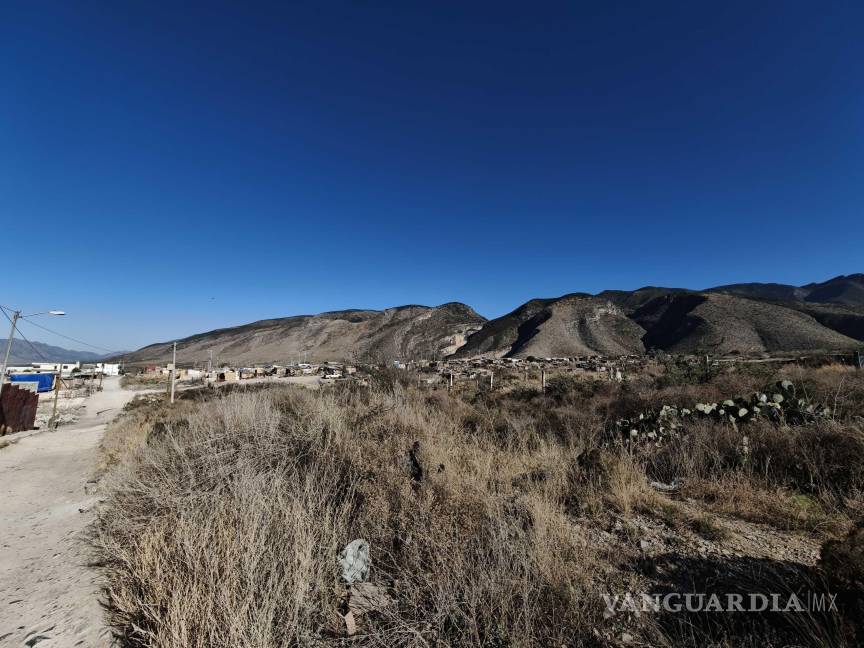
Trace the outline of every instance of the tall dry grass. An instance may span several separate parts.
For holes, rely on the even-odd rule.
[[[156,402],[139,406],[110,428],[104,446],[108,498],[91,533],[95,556],[105,575],[107,616],[122,645],[164,647],[236,646],[261,648],[347,643],[375,646],[535,646],[618,645],[625,630],[654,645],[702,645],[707,636],[694,627],[692,641],[673,637],[651,618],[605,618],[602,594],[631,591],[646,583],[634,537],[623,541],[609,532],[613,522],[646,516],[658,519],[673,532],[721,538],[712,511],[783,526],[782,507],[771,505],[765,494],[779,493],[795,507],[801,479],[807,478],[808,497],[820,507],[822,519],[843,521],[821,532],[839,534],[851,524],[862,473],[861,431],[851,414],[805,429],[753,428],[749,461],[740,461],[740,431],[713,422],[694,427],[678,442],[657,450],[630,449],[615,439],[610,420],[643,406],[651,398],[676,402],[729,387],[718,383],[661,387],[636,381],[621,386],[560,384],[546,394],[513,386],[502,392],[479,391],[454,397],[443,391],[421,391],[387,374],[367,389],[342,385],[318,392],[288,387],[206,394],[168,407]],[[361,618],[357,635],[346,639],[336,555],[346,543],[361,536],[371,543],[372,581],[386,589],[395,604]],[[705,502],[704,514],[656,492],[649,480],[683,478],[688,497]],[[750,645],[780,645],[794,633],[772,632]],[[737,510],[723,493],[750,493]],[[736,645],[738,638],[711,637],[714,645]],[[811,511],[797,528],[811,528],[817,514]],[[846,408],[853,412],[856,397],[846,387]],[[409,457],[412,447],[423,476]],[[857,388],[858,377],[842,375]],[[833,392],[820,376],[825,395]]]
[[[485,438],[462,423],[468,407],[404,392],[399,384],[391,391],[350,390],[315,393],[293,388],[227,395],[193,408],[181,403],[173,418],[138,412],[111,429],[105,447],[125,449],[130,454],[108,476],[110,497],[93,530],[93,543],[107,579],[106,601],[112,626],[127,646],[283,646],[335,641],[345,633],[339,610],[340,581],[335,559],[340,548],[355,537],[367,538],[372,548],[374,581],[388,587],[397,605],[363,621],[360,643],[393,646],[459,645],[563,645],[592,641],[591,628],[602,621],[603,608],[595,576],[603,569],[588,538],[564,508],[572,454],[533,429],[508,440]],[[411,478],[406,452],[418,441],[423,480]],[[144,435],[138,425],[159,418]],[[530,477],[539,467],[543,478]]]

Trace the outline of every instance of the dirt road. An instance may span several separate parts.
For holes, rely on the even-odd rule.
[[[121,390],[118,377],[104,380],[103,391],[89,397],[83,417],[73,425],[31,436],[0,450],[0,646],[37,646],[41,648],[73,647],[92,648],[110,645],[110,637],[103,628],[101,610],[97,601],[94,573],[85,566],[86,559],[80,543],[81,533],[92,518],[93,496],[85,493],[85,486],[94,474],[98,446],[107,424],[137,392]]]

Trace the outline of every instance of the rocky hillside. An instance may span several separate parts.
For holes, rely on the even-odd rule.
[[[802,286],[759,283],[726,285],[701,291],[650,286],[634,290],[607,290],[596,295],[573,293],[556,298],[532,299],[506,315],[488,321],[463,303],[451,303],[436,307],[404,306],[382,310],[351,310],[267,320],[192,336],[179,341],[178,349],[184,362],[205,361],[212,349],[214,360],[233,364],[309,360],[368,360],[379,361],[472,356],[559,357],[632,354],[654,349],[677,353],[746,354],[769,352],[858,349],[864,341],[864,274],[854,274]],[[170,342],[151,345],[126,356],[129,362],[164,362],[170,358]]]
[[[861,347],[860,342],[822,324],[809,314],[786,306],[718,293],[686,293],[659,297],[647,303],[630,315],[646,332],[642,340],[647,348],[661,349],[675,353],[699,353],[726,354],[831,349],[842,350]]]
[[[807,305],[810,313],[788,306],[720,293],[701,293],[671,289],[648,288],[630,292],[608,291],[601,296],[571,295],[556,299],[532,300],[507,315],[487,322],[457,353],[458,358],[478,355],[524,357],[557,357],[630,354],[655,349],[676,353],[747,354],[778,351],[845,350],[861,347],[864,318],[840,307]]]
[[[646,332],[627,316],[623,309],[610,301],[587,295],[574,294],[555,299],[539,299],[530,301],[507,315],[488,322],[481,330],[470,337],[465,345],[456,354],[461,357],[481,355],[527,357],[525,356],[556,357],[591,355],[620,355],[644,352],[641,336]]]
[[[364,360],[383,361],[399,358],[403,359],[438,358],[451,354],[462,345],[469,334],[479,329],[486,320],[468,306],[458,303],[450,303],[435,307],[410,305],[382,310],[349,310],[265,320],[230,328],[220,329],[178,340],[178,356],[185,362],[207,361],[211,349],[215,362],[238,364],[261,362],[295,361],[306,358],[310,361]],[[171,358],[171,342],[149,345],[125,357],[128,362],[166,362]]]
[[[850,307],[864,307],[864,274],[859,273],[850,275],[842,275],[820,283],[813,283],[799,286],[771,283],[753,283],[725,285],[709,289],[705,292],[724,292],[762,300],[781,301],[795,301],[815,303],[835,304]]]

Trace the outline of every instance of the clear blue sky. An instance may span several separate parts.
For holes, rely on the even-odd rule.
[[[533,297],[653,284],[698,288],[738,281],[810,282],[864,269],[864,2],[829,2],[354,2],[263,2],[4,2],[0,30],[0,212],[3,267],[0,304],[32,310],[65,308],[70,317],[42,322],[66,334],[116,350],[262,318],[347,308],[464,301],[491,318]],[[24,328],[30,338],[75,347],[41,331]]]

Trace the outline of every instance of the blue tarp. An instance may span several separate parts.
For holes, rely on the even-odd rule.
[[[23,374],[13,374],[9,376],[9,381],[13,383],[18,382],[38,382],[38,392],[47,392],[52,390],[54,385],[54,380],[55,374],[51,373],[27,373]]]

